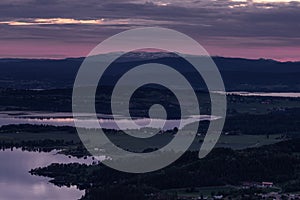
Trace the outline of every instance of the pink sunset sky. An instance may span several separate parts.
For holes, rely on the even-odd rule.
[[[300,61],[300,2],[284,0],[205,0],[195,1],[191,0],[183,1],[176,0],[172,1],[144,1],[140,0],[126,1],[117,0],[111,1],[83,1],[75,0],[71,1],[63,0],[48,1],[28,0],[3,0],[0,4],[0,58],[51,58],[82,57],[87,55],[98,43],[111,36],[125,30],[140,27],[156,26],[170,28],[186,34],[199,42],[213,56],[253,58],[265,58],[283,61]]]

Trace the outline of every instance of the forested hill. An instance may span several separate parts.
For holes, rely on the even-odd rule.
[[[214,57],[213,59],[221,72],[227,90],[269,91],[300,91],[300,62],[279,62],[272,60],[268,60],[262,59],[254,60],[238,58],[234,58]],[[41,59],[0,59],[0,87],[5,88],[32,89],[68,88],[72,87],[77,72],[84,58],[70,58],[61,60]],[[114,64],[110,74],[106,74],[107,77],[117,75],[120,71],[120,67],[124,68],[151,62],[155,62],[170,65],[179,65],[188,75],[192,79],[195,77],[193,72],[184,70],[187,69],[184,63],[177,63],[179,58],[170,53],[159,54],[155,53],[147,53],[131,53],[121,58]]]

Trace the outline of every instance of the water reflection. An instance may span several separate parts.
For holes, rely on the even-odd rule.
[[[24,113],[12,112],[2,112],[0,115],[0,126],[12,124],[31,124],[40,125],[67,126],[74,126],[74,119],[72,117],[72,113],[40,113],[28,112]],[[189,116],[181,120],[168,120],[166,124],[164,119],[151,119],[151,125],[143,127],[145,127],[168,130],[172,129],[180,124],[180,128],[185,126],[194,122],[206,120],[215,120],[219,118],[219,117],[207,115],[195,115],[193,116]],[[99,120],[102,128],[111,129],[119,129],[118,123],[121,127],[125,127],[128,129],[132,129],[136,126],[132,126],[132,120],[121,116],[114,116],[115,120],[114,121],[112,116],[104,115],[99,115]],[[134,119],[135,124],[149,124],[149,118],[141,118],[139,119]],[[90,115],[86,114],[82,114],[81,118],[75,120],[80,121],[84,121],[91,120]],[[83,128],[98,128],[94,127],[86,126]],[[84,123],[87,124],[92,124],[90,123]]]
[[[242,92],[229,92],[225,93],[228,95],[232,95],[247,96],[251,96],[272,97],[281,97],[294,98],[298,98],[300,97],[300,93],[296,92],[246,92],[240,91]]]
[[[22,151],[19,149],[15,149],[12,151],[10,150],[0,151],[0,199],[10,200],[21,199],[42,200],[64,199],[79,199],[85,192],[79,190],[74,187],[66,188],[68,187],[58,187],[50,183],[48,183],[49,179],[42,177],[34,176],[30,175],[28,171],[34,168],[46,166],[52,163],[70,163],[74,162],[87,163],[92,163],[91,159],[83,160],[85,159],[79,159],[72,157],[70,158],[64,155],[58,154],[54,151],[48,153],[40,152],[42,153]]]

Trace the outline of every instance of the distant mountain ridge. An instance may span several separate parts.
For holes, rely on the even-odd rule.
[[[265,59],[255,59],[212,57],[220,71],[224,81],[227,90],[279,91],[300,91],[300,62],[281,62]],[[47,59],[21,59],[5,58],[0,60],[0,88],[32,89],[68,88],[71,88],[73,84],[78,70],[84,59],[85,58],[68,58],[59,60]],[[116,65],[108,76],[113,76],[120,72],[119,67],[127,67],[152,62],[171,64],[176,63],[177,55],[173,53],[163,52],[133,52],[123,56],[122,58],[116,61]],[[193,72],[188,75],[193,78]]]

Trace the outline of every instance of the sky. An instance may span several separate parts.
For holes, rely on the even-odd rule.
[[[156,26],[174,29],[188,35],[197,41],[213,56],[274,59],[281,61],[300,61],[300,0],[290,1],[286,0],[154,0],[52,0],[0,0],[0,57],[29,58],[55,58],[78,57],[86,56],[97,44],[109,37],[122,31],[134,28]]]

